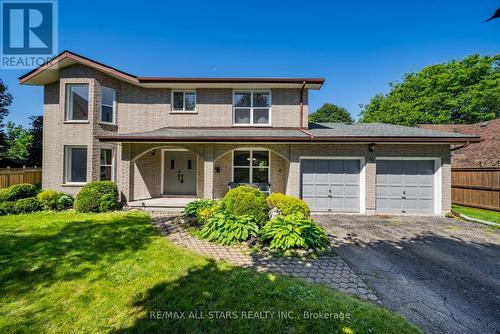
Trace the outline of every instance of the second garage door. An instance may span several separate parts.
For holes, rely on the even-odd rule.
[[[353,212],[360,212],[360,172],[361,168],[360,160],[350,159],[343,160],[337,159],[303,159],[301,162],[301,194],[303,199],[310,207],[312,211]]]
[[[434,180],[435,164],[434,160],[377,160],[376,165],[376,212],[387,213],[434,214]]]

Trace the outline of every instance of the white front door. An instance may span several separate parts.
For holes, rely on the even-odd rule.
[[[196,154],[188,151],[164,151],[163,160],[164,171],[163,184],[163,195],[196,195],[196,176],[197,158]]]

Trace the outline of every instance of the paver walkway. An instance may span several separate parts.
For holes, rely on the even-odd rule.
[[[314,259],[308,259],[276,257],[270,255],[250,253],[248,248],[242,246],[238,247],[229,247],[199,239],[190,235],[186,229],[186,225],[181,217],[162,213],[152,213],[153,223],[159,228],[160,232],[175,244],[189,249],[200,254],[219,260],[223,260],[244,267],[251,268],[259,272],[272,272],[301,278],[311,282],[322,283],[342,292],[358,296],[363,299],[378,302],[376,295],[369,289],[363,281],[340,256],[332,255],[324,255]]]

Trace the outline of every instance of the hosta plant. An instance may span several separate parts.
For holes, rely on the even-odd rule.
[[[209,218],[207,222],[201,230],[199,236],[204,239],[222,244],[223,245],[232,245],[236,243],[245,241],[252,237],[256,237],[259,229],[258,224],[255,218],[249,215],[237,216],[227,213],[216,213],[213,217]]]
[[[269,247],[274,250],[285,251],[291,249],[312,249],[315,251],[322,251],[328,248],[329,241],[323,229],[299,211],[298,213],[285,216],[281,215],[268,222],[261,230],[261,236],[262,240],[269,241]]]
[[[201,199],[199,200],[195,200],[187,204],[182,213],[184,217],[197,217],[199,211],[210,207],[214,204],[215,200],[205,199]]]

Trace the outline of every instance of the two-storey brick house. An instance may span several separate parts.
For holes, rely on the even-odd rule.
[[[259,184],[270,183],[272,192],[281,192],[303,198],[316,211],[373,213],[378,212],[395,213],[441,214],[450,210],[450,145],[479,140],[474,136],[382,124],[308,124],[308,95],[310,90],[319,90],[324,82],[322,78],[201,78],[137,77],[65,50],[51,62],[20,77],[21,84],[44,86],[43,187],[75,194],[89,180],[112,180],[117,183],[123,202],[166,196],[220,198],[227,192],[229,183]]]

